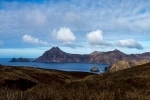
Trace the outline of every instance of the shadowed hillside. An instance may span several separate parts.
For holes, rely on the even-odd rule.
[[[12,67],[0,66],[0,100],[150,100],[150,63],[146,64],[116,72],[99,74],[95,74],[76,72],[69,72],[54,70],[49,70],[36,68],[20,67]]]

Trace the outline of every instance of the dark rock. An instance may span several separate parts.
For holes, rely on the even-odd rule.
[[[104,70],[106,73],[108,71],[109,67],[105,67]]]
[[[98,67],[93,67],[93,69],[92,67],[90,71],[93,72],[99,72],[99,71]]]

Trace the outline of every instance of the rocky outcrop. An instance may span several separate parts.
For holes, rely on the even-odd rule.
[[[51,49],[47,51],[41,56],[35,60],[33,61],[38,62],[57,62],[57,63],[61,62],[65,63],[63,62],[71,62],[88,63],[93,63],[108,64],[112,64],[116,62],[121,60],[126,61],[137,61],[145,59],[150,59],[150,53],[140,54],[132,54],[128,55],[116,49],[117,50],[105,52],[94,51],[93,53],[84,55],[78,54],[73,54],[67,53],[63,51],[57,47],[52,47]]]
[[[129,68],[133,65],[129,62],[127,61],[117,61],[117,62],[111,65],[107,70],[110,72],[112,72],[125,69]]]
[[[145,64],[150,62],[150,60],[144,59],[145,60],[136,61],[138,62],[133,62],[134,65],[132,66],[136,66]]]
[[[18,58],[13,58],[9,61],[12,62],[30,62],[30,60],[26,58],[20,58],[22,57]]]
[[[133,67],[140,65],[142,65],[150,62],[150,60],[144,59],[145,60],[135,61],[118,61],[110,66],[107,70],[107,71],[112,72],[113,72],[125,69]]]
[[[93,69],[92,67],[90,71],[93,72],[99,72],[99,71],[98,67],[93,67]]]

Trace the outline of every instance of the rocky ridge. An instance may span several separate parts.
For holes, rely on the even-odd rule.
[[[51,49],[43,53],[44,54],[35,60],[33,61],[38,62],[47,62],[64,63],[68,62],[67,63],[73,62],[80,63],[91,63],[108,64],[112,64],[116,62],[121,60],[126,61],[137,61],[141,60],[146,59],[150,60],[150,52],[145,53],[141,54],[129,54],[129,55],[122,52],[118,50],[117,49],[113,51],[103,52],[96,51],[90,54],[80,55],[82,54],[73,54],[67,53],[61,50],[60,48],[56,47],[52,47]]]

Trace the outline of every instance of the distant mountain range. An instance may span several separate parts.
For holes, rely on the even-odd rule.
[[[150,60],[150,52],[148,52],[141,54],[126,54],[118,50],[117,49],[113,51],[103,52],[95,51],[90,54],[83,54],[85,55],[79,54],[73,54],[67,53],[61,50],[60,48],[56,47],[52,47],[51,49],[45,52],[44,53],[44,54],[35,60],[33,61],[36,62],[52,62],[61,63],[59,62],[66,63],[72,62],[83,63],[94,63],[107,64],[111,64],[121,60],[130,61],[138,61],[143,59],[147,59]]]

